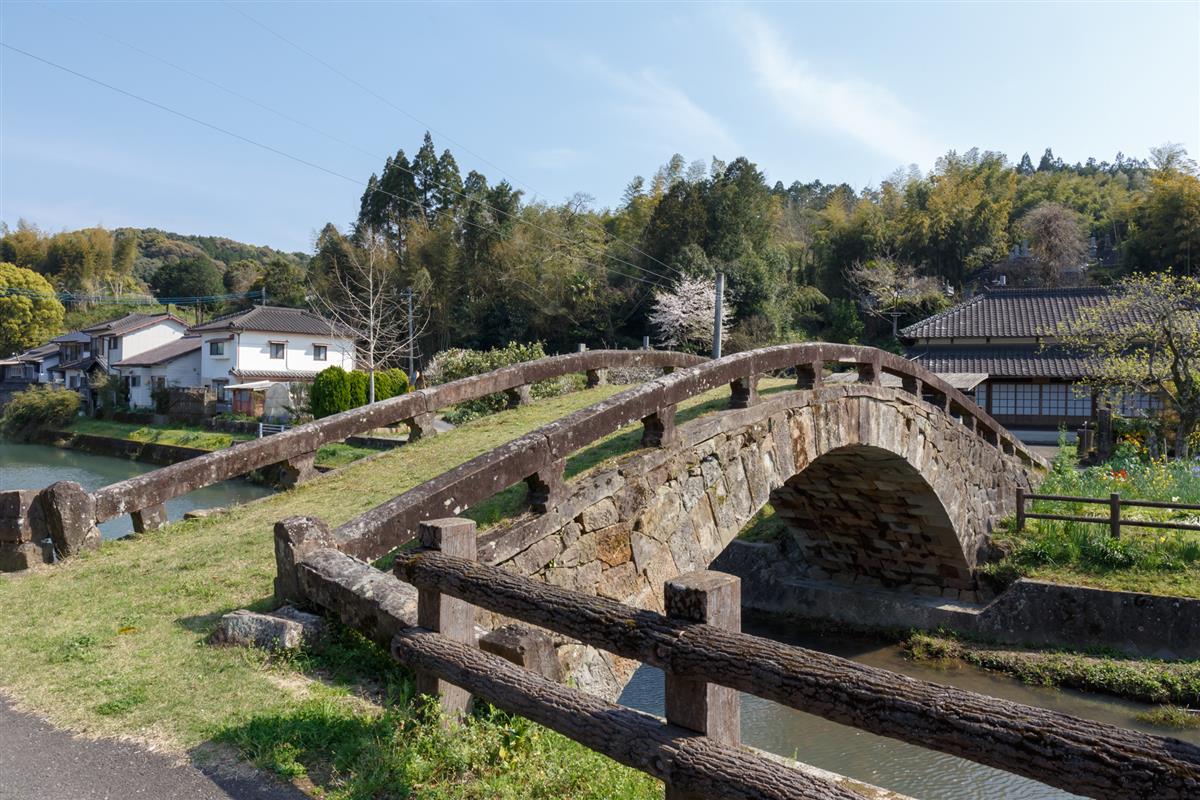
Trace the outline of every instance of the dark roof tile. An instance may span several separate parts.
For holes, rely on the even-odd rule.
[[[220,317],[209,322],[193,327],[194,331],[242,330],[319,335],[330,335],[336,331],[345,336],[353,336],[352,332],[337,323],[306,310],[291,308],[268,306],[257,306],[249,309]]]
[[[167,362],[199,350],[201,343],[200,336],[187,336],[129,357],[113,364],[114,367],[127,367],[150,366]]]
[[[1110,291],[1102,286],[1052,289],[1027,289],[989,288],[962,303],[903,329],[900,335],[906,339],[939,338],[1023,338],[1055,336],[1060,324],[1074,320],[1082,308],[1107,304],[1110,300]]]
[[[908,352],[909,359],[936,373],[987,373],[990,377],[1079,379],[1094,374],[1090,359],[1060,348],[1041,348],[1035,345],[1003,347],[981,345],[972,347],[939,347],[911,348]]]

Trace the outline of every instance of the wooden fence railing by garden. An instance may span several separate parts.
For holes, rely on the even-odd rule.
[[[1097,498],[1027,493],[1018,487],[1016,497],[1016,522],[1018,530],[1024,530],[1026,521],[1032,519],[1071,522],[1103,524],[1109,525],[1112,538],[1120,538],[1122,527],[1133,527],[1193,531],[1200,531],[1200,524],[1172,521],[1158,521],[1126,517],[1122,515],[1122,507],[1159,509],[1179,511],[1200,511],[1200,505],[1171,502],[1155,501],[1122,498],[1119,493],[1111,493],[1109,498]],[[1108,510],[1107,516],[1088,516],[1027,511],[1026,503],[1034,501],[1051,501],[1078,504],[1090,504],[1106,506]]]
[[[668,798],[860,798],[852,788],[808,771],[792,768],[740,745],[737,692],[744,692],[846,725],[960,757],[1092,798],[1169,800],[1200,797],[1200,746],[913,679],[827,654],[740,633],[739,579],[716,572],[690,573],[666,582],[664,615],[539,582],[476,562],[476,523],[459,517],[422,522],[419,532],[420,550],[400,555],[390,575],[326,545],[296,562],[298,588],[308,601],[391,649],[392,655],[415,672],[417,691],[438,697],[446,713],[463,714],[472,695],[559,732],[593,750],[665,782]],[[549,680],[476,646],[476,609],[492,612],[664,670],[666,678],[666,722]],[[417,626],[405,622],[397,612],[402,580],[418,588]]]

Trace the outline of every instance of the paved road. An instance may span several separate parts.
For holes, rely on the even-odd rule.
[[[0,800],[124,800],[130,798],[161,800],[307,800],[305,795],[292,787],[279,784],[246,766],[180,764],[177,758],[147,750],[135,744],[112,739],[98,740],[84,739],[55,728],[35,717],[14,711],[6,699],[0,696]]]

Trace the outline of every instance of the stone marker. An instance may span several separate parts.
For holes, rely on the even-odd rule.
[[[277,611],[269,614],[240,610],[224,615],[209,640],[211,644],[254,647],[270,651],[293,650],[305,645],[310,645],[319,640],[324,633],[326,624],[322,617],[301,612],[289,606],[285,606]]]

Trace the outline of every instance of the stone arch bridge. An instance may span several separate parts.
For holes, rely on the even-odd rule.
[[[849,345],[805,344],[765,348],[674,371],[569,416],[487,453],[350,521],[330,534],[337,550],[371,560],[412,538],[420,521],[457,514],[523,479],[529,486],[529,511],[480,537],[480,560],[565,586],[655,608],[663,581],[685,571],[706,568],[764,505],[771,503],[818,577],[968,600],[977,599],[976,568],[988,549],[990,532],[1001,517],[1013,512],[1017,487],[1029,489],[1031,472],[1046,465],[964,395],[919,366],[891,353]],[[647,447],[569,483],[562,477],[566,456],[639,419]],[[725,384],[730,386],[730,409],[675,426],[678,402]],[[781,370],[797,374],[797,390],[759,397],[758,376]],[[852,381],[830,380],[832,370],[849,371]]]

